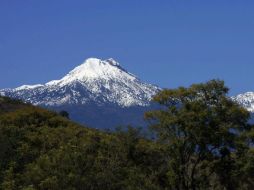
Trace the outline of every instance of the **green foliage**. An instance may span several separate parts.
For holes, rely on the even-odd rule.
[[[22,108],[30,106],[28,105],[30,104],[26,104],[19,100],[14,100],[7,97],[4,97],[0,96],[0,114],[3,113],[14,111],[18,109],[22,109]]]
[[[149,112],[145,115],[152,122],[152,127],[156,132],[158,138],[158,142],[164,144],[167,148],[168,161],[167,165],[168,173],[168,182],[171,189],[236,189],[241,189],[246,186],[247,187],[252,184],[253,177],[249,175],[245,176],[247,171],[243,171],[243,167],[247,169],[249,174],[254,172],[251,158],[243,161],[249,153],[250,147],[248,143],[251,139],[246,136],[250,131],[251,127],[248,123],[250,116],[248,112],[232,101],[226,96],[229,89],[225,87],[223,81],[213,80],[208,82],[209,83],[193,85],[189,88],[185,88],[181,87],[174,90],[164,90],[154,97],[155,101],[164,106],[164,109]],[[243,176],[249,177],[249,180]]]
[[[160,178],[154,173],[161,173],[160,168],[162,168],[163,159],[160,146],[148,140],[142,138],[138,130],[130,128],[129,130],[119,131],[115,133],[106,133],[80,126],[57,114],[43,109],[25,105],[20,108],[19,105],[12,111],[8,111],[0,115],[0,189],[24,189],[29,190],[36,189],[40,190],[51,189],[55,190],[70,189],[110,189],[114,190],[129,189],[149,189],[154,190],[161,189]]]

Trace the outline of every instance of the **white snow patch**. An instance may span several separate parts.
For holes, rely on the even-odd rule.
[[[44,86],[41,84],[37,84],[35,85],[23,85],[17,88],[15,88],[16,91],[23,90],[33,89]]]

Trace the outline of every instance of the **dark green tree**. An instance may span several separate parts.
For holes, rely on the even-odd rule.
[[[69,113],[67,111],[63,110],[58,113],[61,115],[61,116],[66,118],[69,119]]]
[[[227,97],[229,89],[225,86],[223,81],[217,80],[212,80],[206,83],[193,85],[188,88],[181,87],[173,90],[163,90],[154,97],[154,100],[164,107],[159,110],[148,112],[145,117],[151,122],[151,128],[156,132],[158,142],[163,143],[167,148],[167,155],[168,161],[167,166],[168,184],[171,189],[183,190],[210,189],[239,189],[238,182],[234,177],[240,175],[240,169],[236,168],[237,158],[236,154],[241,154],[249,148],[246,142],[246,138],[243,138],[244,134],[251,128],[248,122],[250,115],[247,110],[244,109]]]

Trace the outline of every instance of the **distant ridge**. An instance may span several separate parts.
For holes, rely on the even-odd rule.
[[[254,92],[245,92],[247,93],[237,95],[237,96],[232,97],[233,100],[237,102],[244,107],[249,111],[253,113],[254,113]]]

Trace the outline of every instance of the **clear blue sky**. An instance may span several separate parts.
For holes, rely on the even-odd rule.
[[[44,83],[50,80],[60,78],[73,68],[82,63],[84,59],[90,57],[107,58],[112,57],[119,61],[121,65],[144,80],[163,87],[174,88],[181,85],[186,86],[192,83],[201,82],[214,78],[224,79],[228,86],[232,89],[231,94],[235,94],[247,91],[254,91],[254,1],[240,0],[134,0],[121,1],[117,0],[45,0],[38,1],[32,0],[0,0],[0,88],[15,87],[24,84]]]

